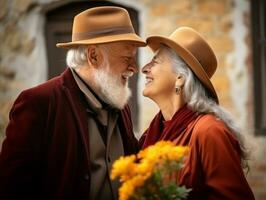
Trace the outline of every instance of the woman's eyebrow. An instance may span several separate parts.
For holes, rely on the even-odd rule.
[[[155,60],[159,57],[156,55],[154,56],[153,56],[152,60]]]
[[[161,55],[160,57],[157,53],[153,58],[152,60],[157,61],[161,61]]]

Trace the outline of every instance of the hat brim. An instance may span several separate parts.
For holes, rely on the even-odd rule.
[[[146,39],[147,44],[154,52],[159,49],[162,44],[166,45],[173,49],[188,65],[197,77],[203,84],[208,90],[212,98],[219,104],[219,100],[216,92],[213,85],[210,80],[210,79],[207,74],[204,70],[202,66],[196,58],[186,49],[174,41],[168,38],[161,36],[151,36]]]
[[[113,35],[98,37],[90,39],[64,43],[57,43],[56,46],[60,48],[71,48],[80,45],[99,44],[115,42],[131,42],[135,44],[140,47],[146,46],[146,42],[141,39],[140,37],[133,33],[127,33],[125,34]]]

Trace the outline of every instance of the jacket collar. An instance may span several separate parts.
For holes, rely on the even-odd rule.
[[[88,165],[90,161],[89,154],[88,133],[86,108],[87,103],[83,93],[79,88],[69,68],[67,68],[61,75],[61,84],[72,109],[76,121],[81,134],[82,140],[84,144]],[[133,131],[132,123],[130,115],[130,110],[127,104],[124,109],[118,111],[119,113],[118,123],[123,142],[126,154],[137,153],[137,143],[136,143]]]
[[[82,91],[86,98],[88,103],[89,103],[91,109],[95,112],[103,108],[102,104],[99,99],[90,87],[84,81],[78,74],[75,70],[75,69],[70,68],[70,69],[72,73],[73,77],[75,80],[80,90]]]

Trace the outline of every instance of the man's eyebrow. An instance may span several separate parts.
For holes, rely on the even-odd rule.
[[[130,59],[134,58],[134,56],[126,55],[125,55],[121,57],[124,57],[122,58]]]

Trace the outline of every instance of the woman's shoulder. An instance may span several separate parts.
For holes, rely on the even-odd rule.
[[[216,115],[210,114],[203,114],[199,116],[194,126],[194,129],[202,131],[206,131],[216,129],[227,129],[227,127],[225,123],[220,119],[215,116]]]
[[[196,140],[200,140],[202,142],[215,142],[229,140],[237,141],[233,133],[232,135],[232,132],[223,121],[212,114],[205,114],[201,116],[200,116],[196,122],[193,128],[193,136]]]

